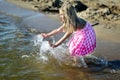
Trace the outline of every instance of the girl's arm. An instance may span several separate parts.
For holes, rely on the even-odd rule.
[[[59,40],[53,45],[52,46],[53,48],[58,46],[69,37],[72,33],[66,32],[63,37]]]
[[[41,33],[41,35],[45,38],[56,34],[62,32],[65,25],[63,23],[63,25],[56,29],[55,29],[48,33]]]

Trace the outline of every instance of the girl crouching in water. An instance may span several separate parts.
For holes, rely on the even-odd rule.
[[[60,39],[54,44],[51,46],[54,48],[58,46],[69,37],[71,36],[72,33],[72,37],[68,43],[68,47],[70,54],[71,57],[73,57],[74,65],[79,67],[84,66],[82,67],[87,67],[87,65],[84,60],[84,57],[88,56],[90,54],[95,51],[96,45],[96,35],[94,30],[90,24],[86,21],[78,17],[76,13],[75,8],[69,3],[65,4],[62,4],[64,5],[60,8],[59,13],[61,20],[63,24],[59,28],[55,29],[48,33],[41,33],[41,35],[45,38],[56,34],[61,32],[65,32],[64,36]]]

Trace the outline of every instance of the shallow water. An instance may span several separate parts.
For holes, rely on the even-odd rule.
[[[35,34],[28,31],[25,26],[23,26],[19,19],[15,17],[15,18],[13,17],[1,14],[0,15],[0,80],[57,80],[71,80],[75,79],[77,80],[82,79],[87,80],[90,78],[85,76],[89,75],[88,74],[83,72],[78,69],[73,69],[73,67],[70,67],[62,65],[53,57],[49,57],[49,59],[46,64],[46,62],[44,62],[40,59],[39,48],[35,47],[33,44],[33,38],[35,35]]]
[[[109,73],[102,74],[104,73],[101,72],[93,73],[95,72],[88,72],[88,70],[84,69],[76,68],[71,66],[67,66],[63,64],[62,60],[65,60],[65,58],[63,58],[66,49],[61,46],[55,50],[54,51],[51,56],[50,53],[51,52],[45,52],[48,48],[49,47],[48,42],[43,42],[43,43],[42,47],[38,46],[35,45],[39,45],[34,43],[34,41],[42,39],[37,39],[35,38],[36,34],[32,33],[31,32],[27,30],[26,26],[23,26],[19,19],[15,17],[8,16],[6,15],[0,14],[0,80],[57,80],[74,80],[72,79],[79,80],[101,80],[107,80],[105,79],[113,80],[113,77],[117,75],[115,73],[114,75]],[[43,52],[39,52],[42,50],[44,50]],[[42,54],[40,53],[46,53],[44,54],[40,55]],[[112,78],[110,76],[108,75],[112,75]],[[40,49],[43,48],[44,46],[44,49]],[[118,74],[117,77],[119,78]]]

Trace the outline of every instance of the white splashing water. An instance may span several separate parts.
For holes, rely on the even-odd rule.
[[[51,55],[52,56],[59,61],[66,61],[67,58],[66,58],[68,55],[68,51],[66,46],[64,45],[66,44],[63,44],[55,48],[53,48],[50,46],[48,41],[47,40],[43,40],[45,39],[40,35],[36,35],[33,40],[34,44],[34,46],[38,46],[39,48],[39,53],[38,53],[40,57],[38,58],[43,61],[45,61],[43,62],[49,61],[48,55]],[[49,37],[52,38],[52,42],[54,43],[55,41],[54,37]]]

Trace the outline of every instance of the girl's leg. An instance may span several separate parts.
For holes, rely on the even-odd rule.
[[[74,57],[73,59],[74,63],[74,66],[80,67],[84,66],[82,67],[87,68],[87,65],[84,59],[84,57]]]
[[[85,68],[87,68],[88,67],[85,61],[83,56],[79,57],[77,57],[78,64],[79,64]]]

